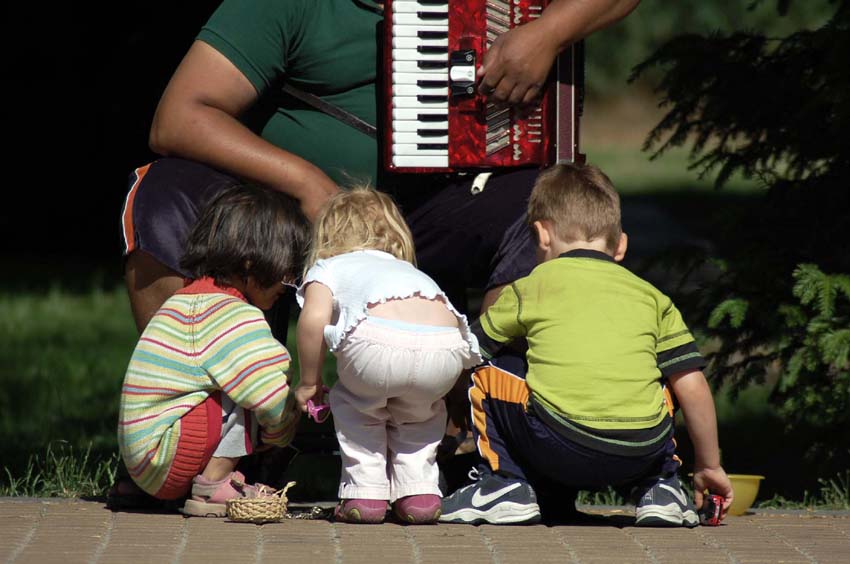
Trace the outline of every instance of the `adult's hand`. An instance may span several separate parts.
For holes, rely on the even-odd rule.
[[[542,92],[543,85],[557,55],[572,44],[598,30],[608,26],[627,15],[638,4],[639,0],[553,0],[539,18],[514,28],[498,37],[485,55],[477,74],[480,79],[479,92],[494,102],[514,105],[526,110],[535,105]]]
[[[488,96],[491,101],[498,103],[505,103],[516,106],[534,104],[542,92],[543,86],[558,53],[558,43],[551,35],[541,32],[539,21],[533,21],[500,35],[495,41],[485,55],[482,65],[477,72],[480,79],[479,92]]]

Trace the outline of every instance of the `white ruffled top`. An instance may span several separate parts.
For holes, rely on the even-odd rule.
[[[479,364],[481,360],[477,339],[470,331],[466,316],[458,312],[435,282],[427,275],[408,262],[401,260],[386,252],[375,250],[359,250],[319,260],[310,268],[296,294],[297,303],[303,308],[305,287],[312,282],[318,282],[329,288],[333,296],[333,324],[325,326],[324,337],[330,351],[336,352],[347,336],[368,314],[368,306],[394,299],[403,299],[418,295],[427,299],[442,298],[448,309],[457,317],[459,328],[464,339],[469,343],[471,355],[469,367]]]

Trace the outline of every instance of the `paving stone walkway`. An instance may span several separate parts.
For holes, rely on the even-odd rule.
[[[594,515],[578,524],[513,527],[448,525],[424,526],[338,524],[323,520],[291,520],[259,526],[216,519],[185,518],[177,514],[110,512],[102,503],[90,501],[0,498],[0,561],[14,564],[83,563],[260,563],[290,562],[302,564],[377,563],[405,564],[552,563],[682,563],[693,564],[726,563],[850,563],[850,513],[761,512],[728,519],[724,527],[689,529],[650,529],[634,527],[627,509],[588,510]]]

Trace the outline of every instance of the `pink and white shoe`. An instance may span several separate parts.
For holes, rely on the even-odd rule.
[[[185,515],[204,517],[226,517],[226,500],[241,498],[249,498],[270,497],[276,491],[272,488],[262,484],[251,485],[245,483],[245,476],[239,471],[231,473],[228,477],[218,481],[211,481],[198,474],[194,479],[190,497],[185,503],[181,511]]]

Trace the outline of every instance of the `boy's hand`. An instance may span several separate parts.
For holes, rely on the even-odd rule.
[[[695,469],[694,476],[694,501],[697,508],[701,508],[704,500],[704,493],[707,489],[712,494],[723,496],[724,500],[720,519],[725,518],[728,510],[734,498],[733,489],[730,481],[726,473],[722,467],[716,467],[714,468],[707,468]]]
[[[322,384],[308,385],[299,384],[294,391],[296,401],[299,409],[303,412],[308,412],[307,401],[312,399],[316,405],[323,403],[324,390]]]

